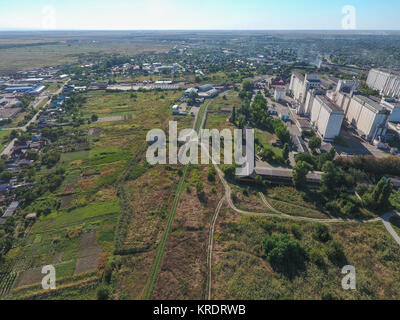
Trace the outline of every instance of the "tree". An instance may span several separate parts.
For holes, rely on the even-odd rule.
[[[337,169],[333,163],[334,162],[328,161],[323,165],[322,169],[324,173],[323,173],[321,182],[323,187],[325,187],[327,191],[334,191],[337,185]]]
[[[382,178],[378,183],[373,190],[371,194],[366,193],[363,197],[364,202],[365,201],[367,206],[382,211],[387,210],[391,205],[390,201],[390,197],[392,193],[393,187],[391,180],[386,178]]]
[[[314,151],[315,149],[319,149],[321,146],[322,142],[321,138],[317,137],[318,136],[313,136],[309,141],[308,146],[309,144],[310,149]]]
[[[91,117],[91,121],[93,122],[97,122],[98,120],[98,116],[95,114],[94,113]]]
[[[108,300],[110,292],[110,288],[107,285],[103,284],[99,286],[97,290],[97,299],[100,300]]]
[[[17,130],[12,130],[10,134],[10,139],[12,140],[18,137],[18,135],[19,135]]]
[[[281,139],[282,143],[289,143],[290,141],[290,134],[286,127],[282,126],[284,127],[278,127],[275,131],[275,133],[279,139],[280,141]]]
[[[9,171],[3,171],[0,175],[0,179],[3,181],[8,182],[10,181],[12,177],[12,173]]]
[[[302,161],[306,162],[312,166],[314,169],[315,165],[315,161],[312,155],[311,155],[307,152],[303,152],[305,153],[300,153],[295,156],[295,159],[296,163]]]
[[[263,248],[265,252],[267,258],[273,268],[278,271],[285,273],[289,275],[293,275],[296,271],[304,266],[305,252],[304,248],[300,245],[298,241],[288,234],[284,233],[285,234],[266,236],[264,239],[263,244]]]
[[[284,160],[287,161],[289,160],[289,154],[290,150],[289,145],[288,143],[285,143],[282,153],[283,157]]]
[[[234,106],[232,110],[231,121],[232,123],[236,123],[236,107]]]
[[[247,80],[243,82],[243,90],[249,92],[253,90],[253,84],[248,80]]]
[[[312,168],[312,167],[309,163],[302,161],[298,161],[300,162],[297,162],[294,168],[292,173],[293,175],[293,183],[295,187],[295,188],[300,189],[304,188],[306,186],[307,180],[307,175]]]
[[[194,91],[192,91],[189,96],[189,100],[188,103],[191,107],[192,106],[196,103],[196,99],[198,98],[198,93]]]
[[[261,157],[262,161],[269,162],[267,163],[272,163],[274,162],[275,154],[272,150],[268,149],[266,149],[261,153]]]

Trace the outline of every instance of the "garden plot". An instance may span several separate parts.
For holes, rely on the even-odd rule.
[[[74,273],[75,275],[88,272],[93,270],[97,268],[99,256],[102,251],[101,246],[96,244],[96,231],[92,231],[92,232],[84,234],[82,237],[80,245],[80,249],[78,253],[78,258],[75,269]]]

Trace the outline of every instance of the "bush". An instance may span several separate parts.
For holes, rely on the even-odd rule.
[[[317,137],[318,136],[313,136],[309,141],[308,146],[309,146],[311,150],[319,149],[321,146],[322,141],[321,138]]]
[[[346,258],[344,253],[342,244],[338,241],[336,240],[332,240],[328,242],[326,249],[326,253],[330,261],[338,265],[344,265],[346,262]]]
[[[213,167],[209,169],[207,179],[209,180],[207,181],[213,182],[215,181],[216,171],[214,167]]]
[[[312,263],[316,264],[316,265],[321,267],[325,265],[325,261],[323,253],[319,250],[315,248],[310,251],[310,259]]]
[[[97,290],[97,300],[108,300],[109,298],[110,293],[110,289],[107,285],[103,284],[99,286]]]
[[[296,239],[301,239],[302,237],[302,232],[298,225],[294,224],[291,224],[290,229],[292,233]]]
[[[314,226],[313,237],[315,239],[324,243],[332,239],[332,236],[331,236],[329,227],[327,225],[320,223],[319,223]]]
[[[266,236],[263,242],[263,247],[265,251],[267,258],[274,270],[281,272],[290,276],[292,276],[300,269],[304,268],[305,252],[304,248],[292,237],[288,234],[282,234],[278,235]]]

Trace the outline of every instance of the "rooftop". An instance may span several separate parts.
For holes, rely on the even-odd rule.
[[[379,113],[387,111],[387,109],[381,104],[365,96],[360,95],[356,95],[355,94],[354,99],[363,104],[372,111],[376,113]]]
[[[302,74],[296,71],[293,71],[293,75],[297,77],[299,79],[304,82],[305,78]]]
[[[316,98],[318,99],[325,105],[334,112],[334,111],[339,112],[343,112],[343,110],[338,106],[330,99],[326,96],[324,95],[317,95]]]

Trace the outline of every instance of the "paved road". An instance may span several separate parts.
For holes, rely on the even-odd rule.
[[[400,216],[400,214],[397,212],[393,211],[385,214],[381,217],[381,219],[384,225],[387,230],[398,244],[400,245],[400,238],[399,236],[393,228],[390,222],[390,218],[397,215],[398,216]]]

